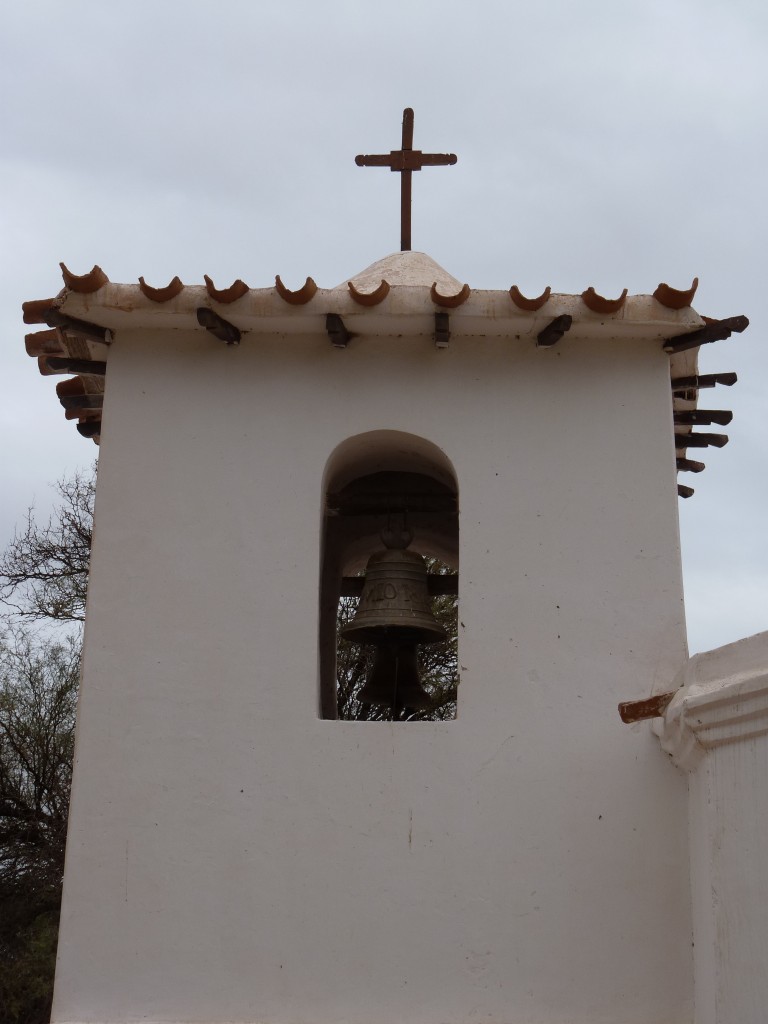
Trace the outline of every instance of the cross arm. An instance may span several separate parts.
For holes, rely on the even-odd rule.
[[[391,154],[369,155],[362,154],[355,157],[355,162],[357,166],[391,166],[392,162]]]
[[[425,154],[414,150],[414,155],[418,155],[421,165],[425,166],[454,165],[458,162],[456,154],[429,154]]]
[[[388,154],[362,154],[355,157],[356,166],[387,166],[393,171],[419,170],[424,166],[430,166],[453,165],[457,163],[457,156],[453,154],[424,153],[418,150],[392,151]]]

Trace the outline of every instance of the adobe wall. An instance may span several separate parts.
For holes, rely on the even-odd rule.
[[[272,1024],[463,1024],[480,1021],[508,1024],[685,1024],[692,1020],[692,978],[685,778],[660,751],[647,725],[622,726],[616,703],[667,688],[686,656],[678,539],[668,360],[656,342],[586,343],[545,351],[503,340],[459,339],[444,352],[412,339],[360,339],[341,351],[315,338],[255,339],[233,350],[198,332],[120,333],[110,352],[54,1021],[268,1022]],[[447,723],[358,723],[318,718],[317,622],[323,474],[331,452],[351,434],[386,428],[412,433],[437,445],[456,469],[460,498],[459,718]]]
[[[689,777],[689,825],[693,911],[696,1024],[761,1024],[768,998],[768,976],[763,966],[768,945],[768,873],[768,790],[765,783],[768,776],[768,631],[690,658],[674,680],[675,696],[656,727],[663,748]]]

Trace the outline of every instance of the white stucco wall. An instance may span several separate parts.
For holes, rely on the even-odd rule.
[[[692,657],[677,675],[675,696],[656,728],[663,747],[689,778],[689,818],[695,952],[694,959],[696,1024],[763,1024],[768,1003],[768,976],[764,968],[768,937],[768,787],[768,632]]]
[[[119,333],[110,353],[54,1021],[269,1022],[273,1024],[466,1024],[689,1024],[693,1016],[685,778],[660,751],[647,726],[623,727],[615,705],[669,683],[685,657],[668,362],[657,342],[583,342],[546,351],[503,339],[457,339],[443,352],[421,339],[359,339],[343,351],[315,338],[258,338],[229,350],[203,332]],[[456,469],[461,503],[460,684],[458,720],[446,723],[341,723],[317,717],[317,605],[323,471],[331,451],[351,433],[394,428],[425,437],[442,448]]]

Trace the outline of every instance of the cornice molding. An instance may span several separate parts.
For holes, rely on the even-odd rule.
[[[695,770],[709,750],[723,745],[753,740],[768,733],[768,633],[762,633],[742,641],[690,659],[677,678],[679,689],[664,713],[657,731],[662,748],[671,755],[676,765],[686,771]]]

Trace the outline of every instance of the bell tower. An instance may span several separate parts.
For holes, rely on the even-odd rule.
[[[51,327],[27,341],[44,371],[76,373],[60,392],[101,447],[76,761],[53,1020],[58,1024],[148,1022],[503,1024],[690,1024],[694,1018],[686,780],[643,723],[625,727],[615,712],[619,700],[668,691],[687,658],[677,525],[678,471],[697,435],[682,414],[697,408],[696,348],[710,328],[692,308],[693,290],[604,298],[590,288],[574,296],[546,289],[537,297],[464,285],[425,254],[403,249],[333,287],[248,286],[113,284],[99,268],[79,277],[64,269],[65,289],[54,299],[26,304],[26,319]],[[335,711],[336,617],[340,595],[364,595],[346,637],[375,643],[380,663],[366,684],[401,709],[420,700],[414,647],[439,636],[428,601],[438,590],[421,557],[436,557],[453,569],[458,601],[458,702],[452,721],[344,721]],[[417,170],[414,157],[400,156],[403,171]]]

